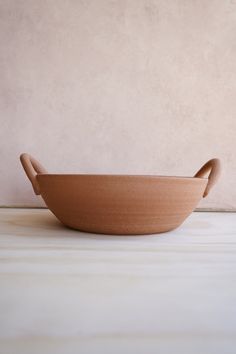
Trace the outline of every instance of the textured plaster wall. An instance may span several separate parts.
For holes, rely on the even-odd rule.
[[[236,164],[236,0],[38,0],[0,0],[0,182],[0,205],[33,206],[43,204],[33,193],[31,187],[19,164],[18,157],[21,152],[28,152],[39,159],[49,171],[58,172],[156,174],[193,175],[204,162],[213,157],[221,157],[224,171],[220,182],[209,197],[201,203],[201,207],[236,209],[236,190],[235,186]]]

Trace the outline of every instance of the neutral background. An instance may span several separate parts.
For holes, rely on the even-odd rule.
[[[220,182],[209,197],[201,203],[200,207],[233,210],[236,206],[236,190],[235,186],[236,168],[236,103],[236,0],[88,0],[84,1],[62,0],[0,0],[0,169],[0,205],[33,206],[43,205],[40,199],[34,195],[19,163],[18,157],[21,152],[28,152],[37,158],[52,172],[171,174],[192,176],[209,158],[218,157],[222,159],[224,172]]]

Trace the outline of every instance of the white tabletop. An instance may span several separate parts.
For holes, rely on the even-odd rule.
[[[0,209],[0,353],[35,354],[73,353],[88,354],[124,354],[171,354],[235,354],[236,350],[236,213],[193,213],[178,230],[164,234],[145,236],[108,236],[83,233],[64,228],[47,209]]]

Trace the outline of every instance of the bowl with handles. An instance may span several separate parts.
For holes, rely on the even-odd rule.
[[[221,168],[219,159],[214,158],[205,163],[193,177],[160,176],[152,175],[128,175],[94,174],[61,174],[49,173],[35,158],[24,152],[19,158],[36,195],[41,195],[46,205],[51,211],[65,226],[82,231],[95,233],[125,235],[149,234],[166,232],[174,229],[181,225],[197,206],[201,199],[206,197],[219,178]]]

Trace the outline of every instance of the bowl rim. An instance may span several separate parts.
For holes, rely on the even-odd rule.
[[[100,178],[139,178],[146,179],[150,178],[159,179],[157,178],[166,179],[173,179],[202,180],[208,180],[208,178],[206,177],[201,177],[179,176],[175,176],[155,175],[133,174],[91,174],[81,173],[77,174],[71,173],[39,173],[35,176],[40,177],[79,177]]]

